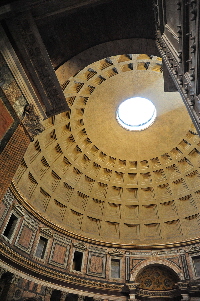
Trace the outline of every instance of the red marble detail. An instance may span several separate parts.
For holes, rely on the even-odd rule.
[[[1,98],[0,99],[0,139],[2,139],[13,123],[14,121],[12,117],[7,109],[4,104]]]
[[[66,247],[59,245],[60,244],[55,244],[54,253],[52,259],[55,262],[62,264],[64,264],[66,253],[66,249],[67,251]]]
[[[99,256],[91,256],[90,263],[90,272],[93,273],[102,274],[103,270],[103,258]]]
[[[18,243],[22,246],[26,248],[28,248],[30,244],[31,239],[33,232],[31,229],[26,226],[24,226],[19,239]]]

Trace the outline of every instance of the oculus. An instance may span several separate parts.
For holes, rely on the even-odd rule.
[[[152,125],[155,120],[156,116],[156,109],[153,103],[149,100],[145,98],[139,97],[133,97],[135,98],[130,98],[122,102],[119,106],[116,113],[116,118],[119,124],[124,128],[130,131],[140,131],[145,129]]]

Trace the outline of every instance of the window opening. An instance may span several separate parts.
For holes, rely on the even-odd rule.
[[[65,301],[78,301],[78,295],[77,294],[69,293],[66,298]]]
[[[12,214],[6,227],[4,231],[3,235],[9,239],[10,239],[13,233],[17,223],[18,218],[13,214]]]
[[[61,297],[61,291],[54,289],[51,295],[50,301],[60,301]]]
[[[200,277],[200,256],[197,256],[192,258],[194,266],[196,276],[199,277]]]
[[[120,259],[111,259],[111,277],[114,278],[120,278]]]
[[[48,241],[46,238],[42,237],[40,237],[36,252],[36,257],[43,259],[45,254],[46,249]]]
[[[81,271],[82,262],[83,254],[84,253],[77,251],[74,252],[73,265],[73,270],[80,271]]]

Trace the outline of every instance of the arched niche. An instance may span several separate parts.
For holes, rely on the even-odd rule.
[[[173,290],[175,287],[176,283],[180,280],[177,274],[171,269],[170,268],[163,265],[157,264],[153,264],[155,265],[149,265],[142,269],[138,274],[136,278],[136,283],[138,283],[140,289],[154,291],[162,291]]]
[[[131,282],[136,282],[136,279],[137,277],[146,267],[151,266],[162,266],[168,269],[168,270],[172,270],[177,276],[179,279],[179,281],[184,280],[184,278],[183,274],[181,270],[176,264],[171,261],[165,259],[155,258],[150,258],[152,259],[145,260],[141,262],[135,267],[131,273],[131,277],[130,278]]]
[[[152,259],[152,260],[145,261],[141,264],[135,268],[131,276],[131,279],[134,284],[135,288],[134,295],[133,293],[134,298],[129,300],[154,301],[178,301],[182,299],[181,293],[178,287],[178,283],[183,280],[183,276],[178,267],[174,264],[166,260],[159,260],[157,261]],[[132,291],[130,295],[131,298]]]
[[[101,59],[117,55],[125,54],[129,54],[129,53],[133,54],[144,53],[148,55],[156,55],[160,56],[160,55],[156,46],[155,40],[142,38],[129,38],[131,39],[116,40],[103,43],[87,49],[84,51],[78,54],[69,60],[65,62],[60,66],[56,70],[56,75],[61,85],[72,76],[73,76],[86,67],[94,62],[101,60]]]

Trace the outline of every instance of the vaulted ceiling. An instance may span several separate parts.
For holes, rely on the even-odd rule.
[[[178,92],[164,92],[164,82],[162,72],[162,61],[159,57],[142,54],[124,54],[103,59],[89,65],[75,75],[67,79],[63,85],[63,91],[71,111],[60,114],[43,122],[45,129],[29,147],[14,179],[14,184],[25,203],[50,222],[73,234],[100,242],[135,246],[154,245],[158,244],[163,245],[187,240],[197,235],[199,230],[199,189],[199,153],[200,141]],[[158,115],[153,125],[149,128],[140,132],[130,132],[121,127],[116,120],[116,111],[118,106],[123,100],[136,96],[149,98],[156,107]]]

